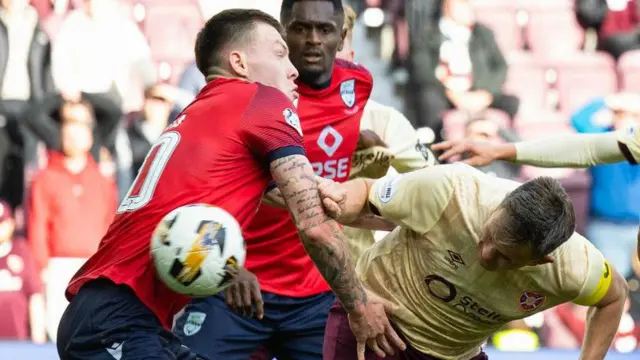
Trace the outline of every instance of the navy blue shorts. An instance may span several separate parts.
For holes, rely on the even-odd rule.
[[[235,314],[226,304],[222,294],[202,299],[193,299],[176,321],[174,333],[178,335],[184,344],[194,351],[213,359],[235,360],[260,359],[270,360],[275,356],[279,360],[322,360],[322,353],[324,333],[329,310],[335,300],[334,294],[330,292],[308,297],[300,298],[285,297],[262,291],[264,303],[264,318],[260,320]],[[265,347],[269,352],[265,352]]]
[[[155,315],[138,299],[130,288],[116,285],[109,280],[92,280],[82,287],[66,309],[58,328],[57,347],[60,358],[65,360],[193,360],[206,358],[198,357],[182,344],[178,338],[169,331],[163,328]]]

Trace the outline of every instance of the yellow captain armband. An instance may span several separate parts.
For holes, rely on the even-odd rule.
[[[592,279],[588,279],[583,290],[584,295],[581,295],[573,301],[576,304],[586,306],[591,306],[596,304],[602,300],[602,299],[607,293],[611,285],[612,279],[612,271],[609,264],[605,259],[603,270],[599,277]]]

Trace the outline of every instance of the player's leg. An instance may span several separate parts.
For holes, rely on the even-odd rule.
[[[312,296],[300,298],[285,297],[263,292],[263,297],[265,301],[265,311],[274,323],[278,324],[274,340],[276,357],[279,360],[322,360],[324,334],[329,310],[335,301],[335,296],[331,291]]]
[[[194,360],[198,359],[192,352],[181,346],[179,339],[168,331],[164,330],[155,316],[127,287],[119,286],[105,280],[95,280],[86,284],[73,299],[63,315],[58,328],[57,347],[61,360],[139,360],[143,359],[156,360]]]
[[[266,325],[264,321],[260,321],[255,318],[248,318],[235,314],[226,304],[223,295],[219,294],[211,297],[193,300],[177,318],[173,331],[187,347],[196,353],[212,359],[239,360],[249,359],[269,338],[271,331]]]

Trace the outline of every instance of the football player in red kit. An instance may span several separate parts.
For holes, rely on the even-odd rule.
[[[267,14],[254,10],[229,10],[212,17],[198,35],[195,48],[197,65],[209,82],[197,97],[167,129],[153,146],[97,252],[75,275],[66,291],[70,302],[59,327],[57,346],[61,359],[196,359],[197,355],[185,347],[169,330],[174,316],[189,299],[171,291],[157,277],[149,253],[150,235],[159,221],[174,208],[193,203],[206,203],[225,208],[245,229],[255,213],[268,182],[273,179],[290,209],[305,246],[342,302],[355,311],[352,320],[354,331],[364,341],[387,335],[391,339],[397,339],[388,322],[381,303],[368,299],[348,257],[344,237],[336,223],[328,220],[323,210],[312,168],[304,154],[300,125],[291,100],[295,97],[297,72],[288,58],[288,48],[282,37],[282,29],[278,22]]]
[[[245,360],[263,344],[269,344],[277,359],[321,360],[324,332],[328,312],[335,299],[323,277],[301,243],[294,224],[287,211],[263,205],[245,233],[247,248],[246,269],[225,293],[204,299],[194,299],[177,321],[174,330],[186,345],[200,353],[216,359]],[[360,119],[374,83],[369,72],[362,67],[343,60],[336,60],[336,54],[341,49],[346,33],[343,29],[344,15],[341,0],[284,0],[281,9],[281,22],[284,26],[291,60],[301,74],[297,81],[299,96],[297,108],[301,121],[306,153],[317,175],[339,182],[348,180],[351,168],[351,159],[359,139]]]

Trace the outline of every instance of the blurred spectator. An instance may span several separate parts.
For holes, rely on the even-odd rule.
[[[61,139],[60,135],[62,111],[63,105],[70,102],[84,102],[90,105],[95,117],[95,125],[93,128],[93,136],[91,152],[95,160],[100,160],[100,148],[112,149],[114,145],[116,129],[122,117],[122,112],[115,102],[106,96],[98,94],[80,93],[76,99],[66,99],[62,96],[57,94],[51,95],[39,102],[32,105],[27,117],[27,124],[31,131],[51,149],[61,151]]]
[[[471,119],[467,124],[465,136],[476,141],[503,142],[515,142],[519,141],[519,137],[513,130],[502,128],[495,122],[480,116]],[[517,164],[501,161],[497,161],[485,166],[477,168],[486,173],[499,177],[509,179],[515,179],[520,176],[521,166]]]
[[[47,330],[49,337],[55,341],[58,322],[67,305],[64,295],[66,287],[72,276],[96,250],[101,239],[108,227],[115,211],[117,198],[115,184],[101,174],[96,163],[88,153],[93,141],[91,127],[95,124],[89,102],[63,104],[61,110],[61,137],[62,153],[51,151],[47,167],[35,176],[30,191],[27,225],[28,242],[34,255],[36,264],[45,282],[45,291],[47,307]]]
[[[110,94],[118,103],[122,102],[122,109],[126,112],[139,110],[142,104],[142,89],[156,82],[156,74],[149,46],[144,36],[135,23],[121,13],[120,4],[115,0],[86,0],[82,8],[70,12],[62,24],[56,38],[53,50],[53,73],[56,84],[64,96],[69,99],[77,98],[79,92],[102,94]]]
[[[36,10],[29,5],[27,0],[2,0],[0,10],[0,181],[1,195],[14,206],[22,203],[23,193],[23,163],[35,160],[35,140],[23,126],[26,111],[30,102],[40,100],[48,93],[54,91],[50,68],[51,52],[49,39],[43,31]]]
[[[577,0],[577,12],[578,18],[583,25],[587,27],[593,27],[599,29],[599,49],[608,52],[616,58],[619,58],[621,54],[629,50],[640,49],[640,0]]]
[[[411,75],[419,88],[418,95],[413,104],[417,110],[416,119],[420,126],[429,126],[439,137],[442,127],[442,112],[448,109],[455,108],[475,114],[489,108],[502,109],[513,118],[516,114],[520,103],[516,97],[503,94],[502,89],[507,73],[507,64],[496,43],[493,33],[488,27],[475,22],[473,10],[469,0],[445,0],[443,3],[442,16],[437,25],[428,27],[418,36],[412,39],[412,56],[410,68]]]
[[[0,339],[23,340],[30,340],[37,343],[42,343],[46,342],[45,321],[45,309],[41,281],[35,268],[29,248],[24,240],[14,238],[15,223],[11,206],[6,202],[0,200],[0,320]]]
[[[184,90],[188,93],[195,97],[206,84],[206,80],[202,73],[198,70],[197,66],[194,62],[185,69],[179,80],[178,87]]]
[[[640,188],[640,169],[626,162],[614,164],[597,166],[590,169],[592,179],[591,202],[591,217],[587,229],[587,236],[602,253],[623,276],[628,277],[632,274],[631,260],[629,254],[635,251],[638,227],[640,219]],[[575,112],[571,120],[573,126],[579,133],[599,133],[622,129],[640,124],[640,95],[630,94],[616,94],[603,98],[599,98]]]
[[[166,127],[170,118],[171,111],[176,97],[176,89],[166,84],[162,84],[149,88],[145,93],[145,99],[141,113],[134,114],[134,119],[127,130],[132,154],[132,176],[135,177],[152,145],[160,136]]]

